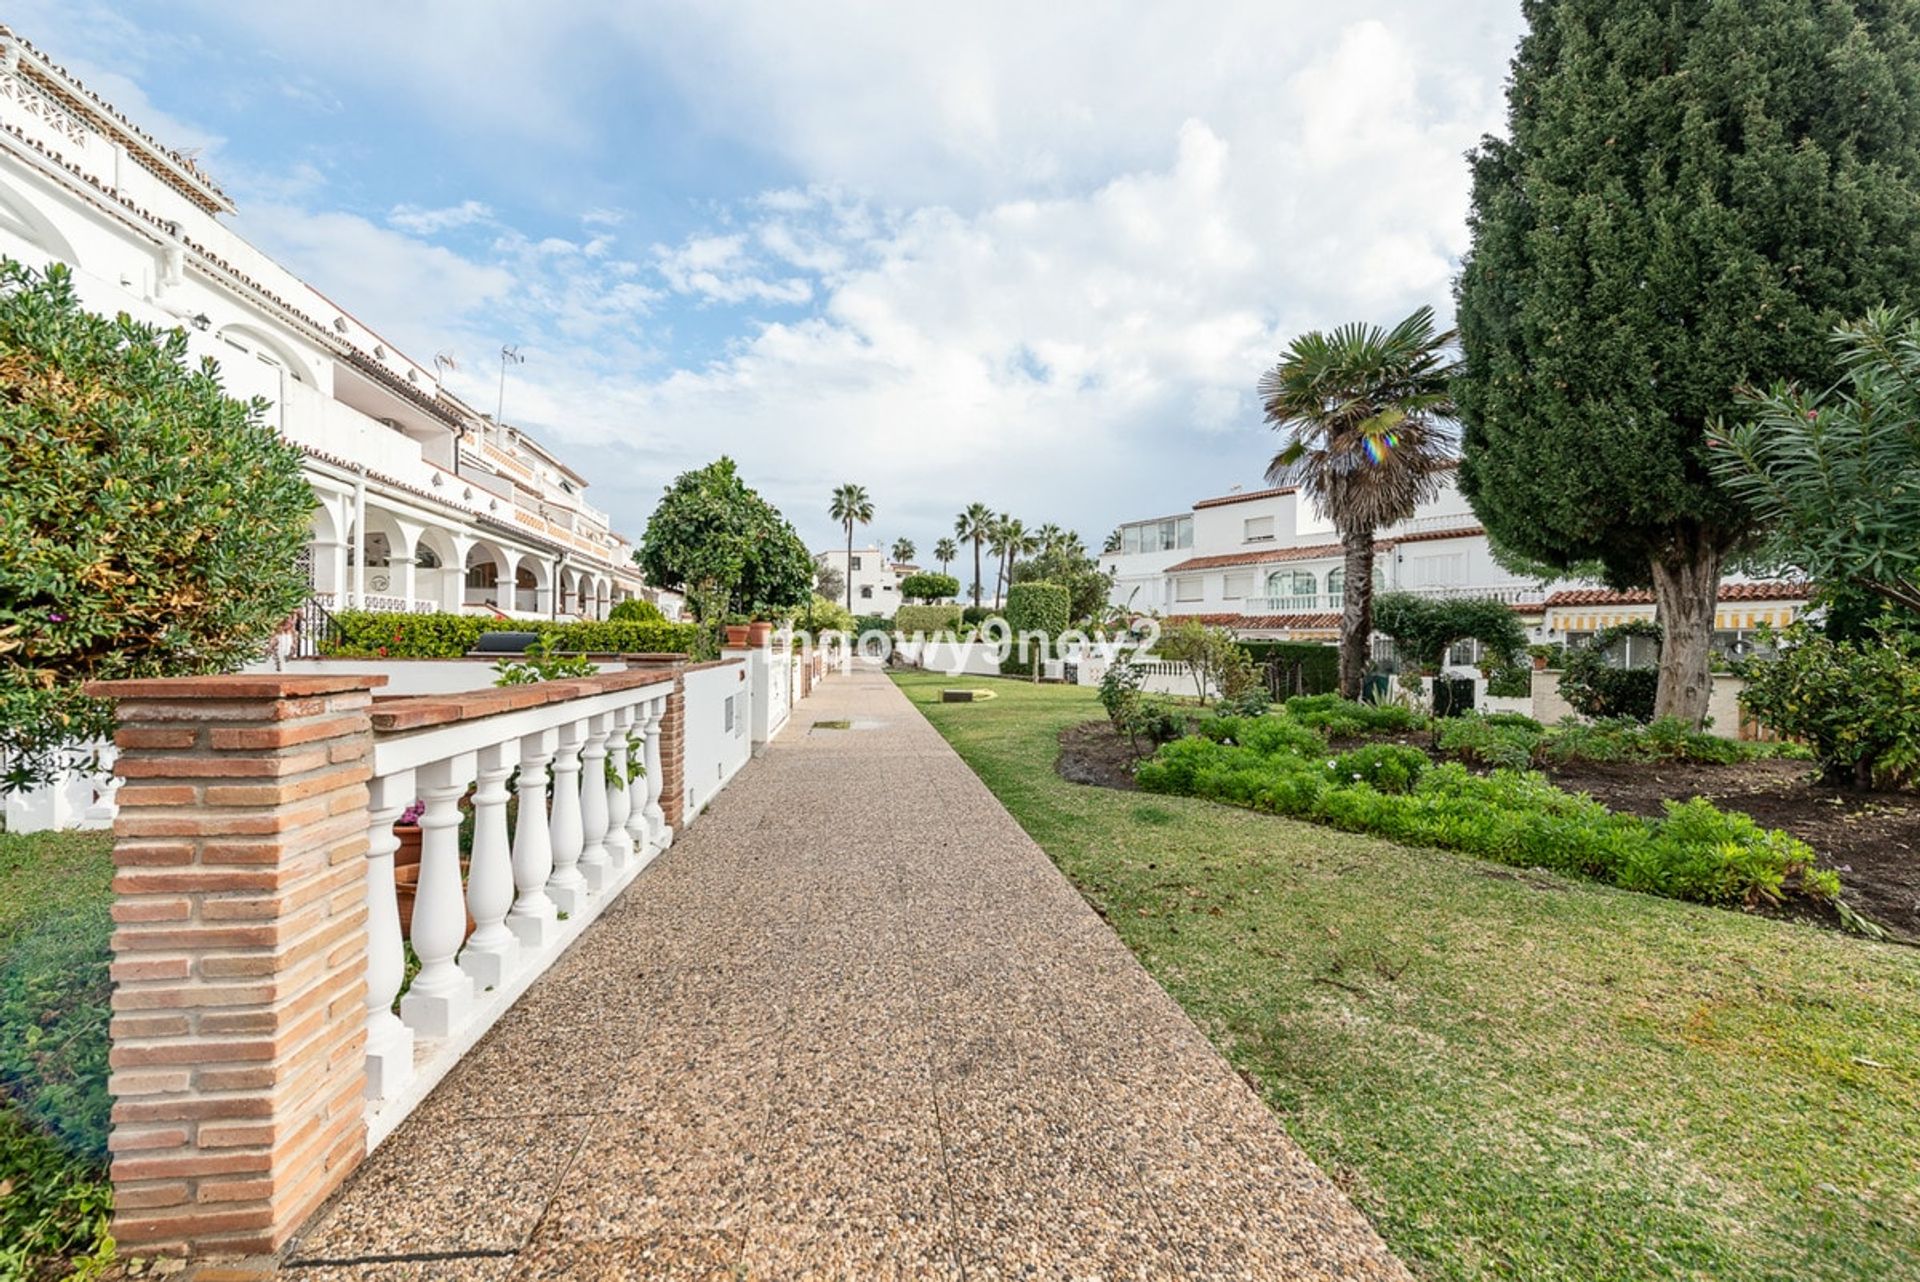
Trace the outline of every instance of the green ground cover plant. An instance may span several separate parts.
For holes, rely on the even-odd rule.
[[[1006,683],[992,703],[940,705],[941,675],[903,672],[894,678],[1085,896],[1422,1279],[1551,1278],[1582,1282],[1652,1279],[1871,1282],[1912,1275],[1912,1245],[1920,1236],[1920,957],[1912,949],[1307,824],[1194,798],[1069,784],[1053,770],[1062,730],[1101,715],[1090,689]],[[1247,724],[1246,735],[1297,735],[1285,717]]]
[[[0,834],[0,1187],[0,1278],[33,1277],[64,1262],[77,1276],[91,1276],[113,1253],[106,1220],[111,1198],[106,1176],[108,1115],[107,1080],[111,850],[109,833]]]

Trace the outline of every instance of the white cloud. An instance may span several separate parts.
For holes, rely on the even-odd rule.
[[[430,236],[446,231],[492,220],[493,212],[489,206],[477,200],[468,199],[455,206],[439,208],[425,208],[404,204],[396,206],[389,213],[387,221],[393,226],[417,235]]]

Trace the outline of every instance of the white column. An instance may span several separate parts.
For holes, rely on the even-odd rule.
[[[648,704],[645,759],[647,799],[645,815],[653,837],[652,845],[656,852],[667,850],[672,843],[674,830],[667,824],[660,802],[663,785],[660,746],[660,730],[665,713],[665,700],[656,700]]]
[[[473,982],[454,962],[465,935],[466,911],[459,862],[459,800],[475,771],[475,755],[467,752],[417,771],[419,796],[423,803],[421,864],[412,921],[411,941],[422,966],[401,1003],[401,1017],[418,1035],[433,1040],[449,1037],[467,1011],[473,999]]]
[[[415,608],[417,577],[417,567],[415,559],[409,557],[400,562],[401,572],[400,595],[404,602],[405,612],[412,613]]]
[[[482,991],[500,987],[519,962],[519,942],[505,922],[514,901],[515,882],[506,817],[509,794],[505,784],[518,759],[518,740],[481,749],[478,755],[477,786],[473,800],[475,825],[467,884],[467,910],[477,925],[460,956],[459,965]]]
[[[558,732],[550,729],[529,734],[520,741],[519,805],[512,852],[514,883],[518,893],[506,922],[526,948],[537,949],[547,946],[556,937],[557,911],[547,892],[547,882],[554,868],[546,800],[549,765],[557,748]]]
[[[581,802],[582,846],[579,865],[590,890],[598,894],[610,881],[610,869],[605,841],[609,825],[608,790],[605,771],[608,738],[611,731],[611,714],[600,714],[591,718],[581,756],[580,784]]]
[[[635,708],[631,705],[611,713],[611,729],[607,744],[607,756],[620,780],[619,785],[609,784],[607,797],[608,827],[604,842],[610,867],[616,873],[622,872],[633,862],[635,847],[627,829],[631,806],[630,794],[632,768],[630,764],[629,728],[635,715]]]
[[[587,885],[577,866],[582,848],[580,796],[580,753],[585,737],[585,722],[575,722],[560,729],[557,751],[552,763],[553,783],[553,800],[550,831],[553,872],[547,883],[548,893],[558,910],[571,916],[579,912],[587,898]]]
[[[415,799],[413,771],[405,771],[373,780],[370,787],[366,896],[368,905],[367,982],[367,1098],[377,1101],[395,1098],[414,1074],[414,1033],[393,1013],[392,1006],[404,978],[404,951],[395,885],[394,854],[401,842],[392,827],[404,809]]]
[[[646,815],[647,795],[646,740],[648,736],[648,713],[649,703],[632,707],[630,735],[638,751],[630,754],[636,761],[636,767],[628,781],[629,800],[626,827],[631,848],[642,864],[651,860],[656,851],[653,843],[651,827]]]

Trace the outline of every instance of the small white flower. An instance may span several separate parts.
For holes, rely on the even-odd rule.
[[[1358,772],[1354,772],[1351,778],[1355,781],[1361,781],[1362,775]]]

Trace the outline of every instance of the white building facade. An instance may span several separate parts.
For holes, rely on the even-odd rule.
[[[883,548],[875,546],[853,548],[851,555],[844,547],[817,552],[814,557],[817,566],[838,570],[852,590],[852,611],[857,616],[878,616],[891,619],[903,601],[899,586],[905,578],[919,570],[916,565],[893,561]],[[843,605],[848,600],[845,588],[834,599]]]
[[[1120,549],[1102,554],[1100,564],[1114,574],[1113,605],[1175,621],[1194,617],[1248,639],[1337,640],[1344,597],[1344,550],[1330,521],[1294,486],[1224,494],[1194,502],[1186,512],[1128,522],[1119,527]],[[1492,598],[1509,604],[1520,617],[1533,642],[1578,644],[1602,628],[1655,615],[1651,593],[1613,590],[1572,580],[1542,582],[1513,575],[1497,563],[1485,532],[1450,477],[1438,495],[1400,525],[1379,531],[1375,546],[1375,591],[1404,592],[1439,599]],[[1762,582],[1731,575],[1722,583],[1714,644],[1723,652],[1738,653],[1759,625],[1787,623],[1805,609],[1809,593],[1806,584]],[[1450,657],[1449,667],[1470,668],[1479,658],[1474,644],[1464,642]]]
[[[488,613],[504,617],[601,618],[629,596],[655,599],[633,564],[632,546],[584,496],[586,480],[526,434],[489,420],[441,386],[439,362],[418,362],[237,235],[220,220],[235,207],[193,159],[169,150],[8,29],[0,26],[0,253],[38,269],[65,263],[84,307],[185,331],[193,358],[214,357],[229,396],[268,400],[267,421],[302,451],[315,498],[308,569],[316,600],[327,608]]]

